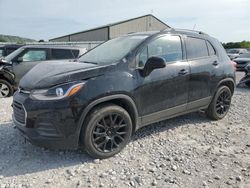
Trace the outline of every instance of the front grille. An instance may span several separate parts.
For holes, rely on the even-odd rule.
[[[25,124],[26,118],[26,113],[24,107],[23,109],[23,105],[15,101],[13,103],[13,107],[14,117],[16,121],[22,124]]]

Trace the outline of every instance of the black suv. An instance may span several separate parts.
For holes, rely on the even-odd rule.
[[[46,61],[56,60],[71,59],[75,59],[87,51],[86,48],[76,47],[59,46],[35,45],[29,46],[24,46],[18,49],[4,58],[0,60],[0,97],[7,97],[12,95],[14,91],[17,87],[21,78],[31,69],[38,64],[42,63],[46,63]]]
[[[134,33],[108,41],[83,55],[78,62],[70,63],[52,63],[48,66],[41,64],[37,66],[24,76],[20,83],[20,89],[14,94],[13,103],[14,114],[13,120],[19,131],[31,142],[36,145],[48,148],[75,149],[83,147],[90,155],[96,158],[105,158],[110,157],[121,151],[129,141],[133,133],[138,129],[149,124],[198,110],[205,110],[208,117],[214,120],[222,119],[228,112],[235,86],[235,67],[228,57],[224,49],[217,40],[201,32],[171,29],[157,32]]]

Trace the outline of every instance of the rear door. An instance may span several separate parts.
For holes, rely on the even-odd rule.
[[[216,69],[218,68],[219,64],[217,56],[215,55],[215,51],[212,45],[207,40],[200,38],[191,37],[187,37],[185,41],[186,41],[186,48],[188,61],[190,65],[191,70],[190,71],[189,92],[188,101],[188,109],[191,109],[206,105],[210,102],[212,93],[211,92],[211,85],[213,81],[213,77],[215,76]]]
[[[164,119],[167,117],[185,110],[187,102],[188,96],[189,65],[183,56],[182,43],[180,36],[176,36],[166,35],[167,36],[162,36],[148,43],[147,45],[138,56],[139,62],[139,67],[144,67],[145,64],[148,58],[152,56],[156,56],[164,58],[166,61],[166,68],[156,69],[152,72],[147,77],[143,77],[139,74],[138,80],[139,86],[136,92],[137,92],[138,101],[140,101],[140,115],[143,116],[142,121],[143,125],[147,124]]]

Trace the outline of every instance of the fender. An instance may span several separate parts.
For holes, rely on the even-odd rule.
[[[83,111],[83,112],[79,121],[78,127],[77,130],[78,137],[79,139],[81,129],[85,119],[90,110],[94,108],[95,106],[104,102],[107,102],[116,99],[121,99],[126,101],[132,108],[133,112],[135,116],[134,118],[135,120],[135,125],[134,130],[137,130],[139,126],[141,123],[141,118],[138,117],[138,113],[136,105],[133,99],[127,95],[123,94],[113,94],[115,95],[111,95],[107,96],[97,99],[89,104]]]
[[[14,80],[15,76],[10,72],[4,69],[4,67],[1,69],[0,67],[0,77],[4,78],[5,80],[6,78],[6,81],[11,82],[9,83],[13,85],[14,84]]]
[[[217,89],[222,83],[227,82],[231,82],[233,85],[233,90],[234,90],[236,86],[235,81],[235,79],[233,78],[227,78],[220,80],[217,85],[215,90],[213,91],[213,95],[212,95],[213,97]]]

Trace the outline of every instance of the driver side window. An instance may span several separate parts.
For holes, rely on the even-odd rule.
[[[46,56],[47,56],[46,54],[46,50],[31,50],[27,51],[27,52],[23,54],[22,58],[23,62],[34,61],[42,61],[47,59]]]
[[[156,56],[164,58],[166,62],[170,62],[182,60],[183,58],[182,49],[181,40],[179,36],[171,36],[167,35],[156,39],[148,44],[146,48],[144,48],[144,49],[139,56],[139,67],[143,67],[145,64],[148,58],[153,57],[151,56]]]

